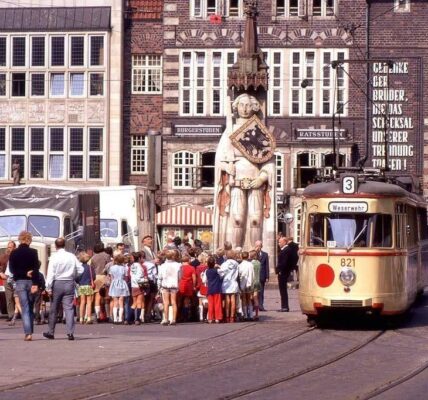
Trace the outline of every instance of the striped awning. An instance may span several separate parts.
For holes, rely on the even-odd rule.
[[[156,221],[157,225],[182,226],[211,226],[213,222],[213,211],[209,209],[203,207],[197,206],[176,206],[160,212],[156,216]]]

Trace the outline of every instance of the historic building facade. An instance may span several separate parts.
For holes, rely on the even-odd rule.
[[[350,166],[381,167],[387,162],[393,175],[415,175],[416,181],[408,177],[402,180],[407,184],[423,183],[427,195],[427,182],[422,182],[428,163],[423,144],[425,106],[423,100],[424,64],[426,50],[423,19],[427,17],[427,10],[421,2],[406,0],[357,1],[351,0],[259,0],[259,44],[265,55],[270,77],[265,122],[276,138],[278,228],[299,237],[300,231],[300,193],[318,175],[329,174],[333,166]],[[186,206],[197,205],[199,211],[212,208],[214,203],[214,158],[218,140],[225,126],[227,87],[227,73],[234,63],[243,38],[244,17],[242,0],[167,0],[163,2],[162,121],[163,155],[162,159],[161,212],[158,222],[165,226],[162,235],[191,233],[196,236],[206,233],[206,225],[189,228],[188,223],[196,224]],[[293,221],[286,223],[285,213],[293,214]],[[413,29],[404,35],[403,27],[412,24]],[[385,156],[385,134],[388,142],[388,157]],[[202,225],[210,221],[209,212]],[[337,137],[333,146],[333,134]]]
[[[357,87],[352,84],[350,77],[364,82],[364,74],[360,65],[344,63],[343,68],[331,69],[331,61],[364,58],[365,35],[352,35],[351,24],[365,26],[365,1],[358,6],[352,1],[274,1],[260,0],[259,5],[259,43],[269,67],[269,87],[266,108],[265,123],[276,138],[278,224],[280,230],[299,235],[300,192],[319,174],[329,174],[335,160],[338,165],[352,165],[364,155],[360,153],[364,142],[364,121],[365,97],[359,96]],[[236,59],[242,40],[244,24],[243,1],[224,1],[193,0],[189,1],[164,1],[164,8],[163,161],[162,198],[162,209],[167,210],[182,205],[196,204],[203,207],[212,208],[214,201],[214,157],[219,138],[224,128],[227,103],[227,74]],[[336,161],[332,152],[333,118],[337,153]],[[294,217],[293,223],[285,224],[284,214],[291,212]],[[202,235],[206,227],[192,230],[194,236]],[[186,227],[177,227],[176,233],[186,232]]]
[[[99,185],[116,185],[121,183],[122,113],[123,1],[117,0],[74,0],[72,8],[67,1],[36,0],[13,6],[11,2],[0,4],[0,184],[10,184],[12,180],[12,163],[20,165],[21,183],[44,183],[79,186],[84,184]]]

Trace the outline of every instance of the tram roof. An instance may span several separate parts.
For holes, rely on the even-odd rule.
[[[388,183],[376,181],[366,181],[364,182],[360,182],[358,186],[358,195],[362,195],[394,197],[410,197],[417,201],[423,200],[417,195],[408,192],[400,186]],[[312,184],[305,188],[303,192],[303,197],[311,197],[330,196],[335,194],[342,195],[340,188],[340,182],[332,181],[328,182],[324,182]]]

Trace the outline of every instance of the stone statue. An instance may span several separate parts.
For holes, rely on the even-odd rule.
[[[13,185],[20,185],[20,180],[21,178],[20,174],[20,170],[21,168],[18,160],[14,158],[12,166],[12,171]]]
[[[274,191],[275,163],[273,155],[275,140],[257,116],[260,111],[260,103],[254,96],[244,93],[237,97],[232,104],[232,110],[238,115],[234,124],[232,120],[232,115],[228,110],[227,125],[218,145],[215,163],[216,178],[214,220],[214,246],[222,247],[225,241],[230,241],[234,248],[238,247],[251,248],[257,240],[263,240],[263,227],[266,219],[272,219],[271,206]]]

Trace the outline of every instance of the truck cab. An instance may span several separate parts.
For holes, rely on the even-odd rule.
[[[18,237],[20,232],[25,230],[30,232],[33,236],[32,247],[38,251],[42,272],[46,274],[48,260],[51,253],[55,251],[54,241],[59,237],[64,237],[66,240],[66,246],[67,250],[74,252],[79,238],[79,231],[73,231],[70,215],[64,212],[48,209],[8,209],[0,212],[0,251],[5,250],[8,242],[12,240],[17,243]]]
[[[101,215],[100,222],[100,234],[101,240],[105,246],[109,246],[114,247],[116,244],[121,242],[125,244],[125,248],[129,251],[135,251],[138,247],[138,241],[135,240],[133,230],[126,219],[119,218],[112,216],[109,218],[104,218]]]

